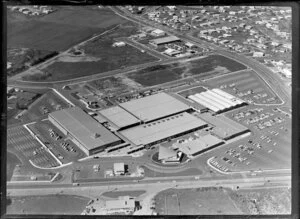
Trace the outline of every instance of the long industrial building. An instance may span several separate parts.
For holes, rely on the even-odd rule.
[[[199,129],[206,127],[207,123],[196,117],[188,113],[185,112],[175,115],[162,119],[125,130],[118,132],[122,135],[137,146],[141,145],[148,146],[167,140],[169,138],[179,137],[180,136]]]
[[[146,123],[163,118],[169,116],[189,110],[191,107],[166,93],[161,93],[151,95],[143,98],[137,99],[132,100],[118,105],[134,116],[145,123]]]
[[[214,116],[208,113],[198,114],[200,118],[214,126],[212,132],[217,136],[224,140],[227,140],[243,134],[251,131],[246,127],[222,115]]]
[[[191,94],[188,98],[198,103],[199,104],[204,106],[216,113],[218,113],[226,111],[243,105],[247,103],[246,102],[238,98],[219,89],[211,89],[213,90],[208,90],[204,92],[199,93],[192,95]]]
[[[150,44],[156,47],[160,45],[164,45],[164,44],[176,42],[180,41],[180,38],[179,38],[175,36],[167,36],[169,37],[165,37],[151,40],[152,41],[149,41]]]
[[[69,136],[74,143],[83,151],[88,155],[91,155],[103,151],[108,147],[113,146],[122,143],[122,140],[107,129],[94,119],[91,117],[78,107],[69,108],[53,112],[48,115],[49,120],[61,131],[67,136]]]
[[[224,142],[218,138],[212,135],[208,134],[208,135],[203,136],[195,140],[189,141],[182,143],[176,143],[176,145],[175,145],[178,149],[180,151],[187,155],[189,157],[193,157],[200,154],[204,152],[220,145],[224,144]]]

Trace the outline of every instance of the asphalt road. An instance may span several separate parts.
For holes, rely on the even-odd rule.
[[[159,177],[147,177],[141,180],[134,180],[113,181],[109,182],[105,181],[99,182],[92,182],[82,183],[78,186],[74,186],[69,183],[59,183],[37,182],[7,183],[7,189],[27,189],[50,188],[62,188],[75,187],[106,186],[112,186],[119,187],[131,185],[142,185],[147,186],[151,184],[157,185],[160,183],[174,183],[178,184],[179,183],[198,182],[199,186],[203,184],[199,182],[213,182],[209,185],[213,186],[214,181],[219,184],[222,184],[222,182],[232,183],[236,184],[240,182],[255,182],[256,179],[260,182],[267,182],[268,180],[274,182],[281,182],[281,180],[291,183],[291,173],[288,171],[276,170],[278,171],[265,171],[254,176],[249,173],[242,174],[224,175],[220,175],[212,177],[194,176],[181,176]]]
[[[250,188],[259,186],[264,187],[269,187],[281,185],[284,186],[291,186],[291,176],[283,176],[278,175],[266,177],[264,176],[244,178],[230,179],[215,179],[183,180],[170,181],[169,179],[156,181],[155,182],[146,180],[135,183],[127,183],[129,182],[114,184],[109,184],[89,183],[82,185],[77,186],[73,186],[69,184],[62,185],[58,184],[50,184],[24,185],[21,187],[19,187],[8,185],[7,190],[8,195],[13,196],[17,196],[23,193],[28,195],[36,193],[40,195],[44,193],[56,193],[60,190],[65,192],[70,191],[74,191],[81,189],[86,189],[90,188],[95,189],[101,189],[108,190],[112,189],[119,190],[125,190],[134,188],[135,190],[148,189],[152,187],[160,187],[173,188],[188,187],[192,188],[199,187],[211,187],[216,186],[221,187],[228,187],[233,189],[242,188]]]

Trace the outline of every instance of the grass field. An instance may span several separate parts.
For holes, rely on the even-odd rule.
[[[34,196],[18,197],[14,197],[10,198],[11,200],[11,204],[7,206],[7,214],[29,214],[50,215],[54,214],[67,215],[67,214],[74,215],[79,215],[84,211],[85,207],[89,200],[88,198],[83,197],[79,196],[57,195],[49,195],[47,196]]]
[[[184,67],[180,67],[179,68],[177,64],[174,64],[170,65],[166,65],[158,66],[157,69],[147,68],[137,72],[131,73],[128,74],[127,77],[139,83],[144,86],[151,86],[164,83],[171,81],[177,80],[182,78],[181,74],[184,70]]]
[[[242,211],[246,214],[257,215],[257,214],[262,215],[266,215],[266,214],[270,215],[291,214],[291,189],[283,188],[276,188],[274,189],[253,189],[249,190],[229,191],[229,194],[231,198]]]
[[[129,73],[127,76],[131,79],[145,86],[151,86],[160,84],[192,76],[196,76],[205,77],[212,75],[225,74],[231,72],[238,71],[246,68],[245,66],[235,61],[219,55],[212,55],[200,59],[188,62],[183,62],[174,64],[158,66],[155,68],[147,68],[133,73]]]
[[[117,38],[130,35],[136,31],[136,27],[132,24],[128,23],[116,29],[111,32],[105,34],[100,37],[90,41],[78,49],[83,50],[86,57],[93,57],[98,60],[86,62],[78,61],[80,62],[69,62],[57,61],[42,70],[45,74],[40,74],[30,75],[22,79],[37,81],[50,81],[61,80],[91,75],[104,72],[118,69],[130,66],[144,63],[151,62],[158,60],[158,59],[146,53],[144,53],[134,47],[127,45],[123,47],[112,47],[112,44],[116,41],[115,38]]]
[[[144,169],[145,172],[145,176],[150,177],[159,177],[176,176],[182,176],[197,175],[201,175],[202,173],[202,171],[198,169],[194,168],[192,168],[178,172],[172,173],[162,172],[158,172],[151,170],[148,168],[144,166],[140,166]]]
[[[108,77],[108,78],[92,81],[88,82],[88,84],[101,92],[107,95],[111,95],[109,94],[115,95],[117,96],[130,91],[134,91],[136,90],[132,85],[127,82],[126,83],[126,79],[119,77]]]
[[[69,107],[68,103],[55,93],[51,90],[44,94],[40,97],[28,107],[28,109],[23,115],[20,119],[24,122],[32,122],[32,120],[35,120],[40,118],[45,117],[49,114],[48,113],[44,113],[42,107],[46,107],[49,111],[49,113],[55,111],[59,109],[67,108]]]
[[[7,121],[8,125],[15,124],[21,122],[22,122],[22,118],[19,119],[15,118],[17,114],[22,112],[24,110],[30,108],[30,105],[35,101],[42,95],[43,91],[32,92],[30,91],[17,92],[13,91],[8,97],[7,104]]]
[[[19,73],[27,69],[31,66],[35,65],[57,54],[56,52],[52,52],[44,50],[39,50],[22,48],[18,48],[16,49],[8,49],[7,54],[7,61],[11,64],[11,68],[7,69],[7,76],[9,77]]]
[[[7,152],[7,158],[6,156],[7,164],[7,169],[6,180],[9,181],[11,180],[13,173],[14,170],[17,164],[21,164],[21,162],[17,157],[17,156],[11,153]]]
[[[32,17],[26,16],[18,12],[14,12],[8,11],[7,22],[8,20],[7,29],[7,46],[14,48],[31,48],[52,51],[62,51],[83,40],[96,33],[100,33],[112,26],[125,22],[125,21],[108,9],[96,10],[90,7],[60,6],[54,13],[41,17]]]
[[[226,189],[210,187],[211,188],[183,189],[178,190],[176,189],[169,189],[162,192],[155,196],[156,211],[160,215],[213,215],[222,214],[226,215],[231,214],[239,215],[243,214],[254,215],[260,214],[261,215],[291,214],[291,190],[286,188],[266,189],[260,189],[242,190],[234,191],[230,189]]]
[[[226,191],[222,189],[216,188],[198,188],[196,189],[182,189],[178,190],[174,189],[169,189],[162,192],[156,195],[155,199],[156,207],[156,211],[160,215],[197,215],[236,214],[242,214],[241,209],[237,208],[234,202],[230,198]]]

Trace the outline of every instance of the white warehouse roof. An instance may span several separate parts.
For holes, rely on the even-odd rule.
[[[243,103],[244,103],[244,101],[238,98],[219,89],[213,89],[207,91],[195,94],[188,97],[190,99],[206,107],[215,112],[217,112],[237,106]]]
[[[100,111],[98,112],[102,115],[119,128],[120,128],[135,124],[139,122],[140,122],[140,120],[122,108],[118,106],[113,106],[115,107],[108,108]]]
[[[193,129],[198,128],[203,126],[204,127],[207,123],[200,119],[188,113],[184,112],[184,113],[179,114],[169,117],[160,120],[145,124],[122,131],[119,132],[133,143],[137,145],[144,145],[152,143],[181,133],[186,132]]]
[[[160,93],[152,95],[143,98],[137,99],[132,100],[124,103],[119,104],[120,106],[133,115],[139,119],[145,122],[147,122],[164,117],[185,111],[189,109],[190,109],[190,107],[184,103],[171,96],[166,93]]]

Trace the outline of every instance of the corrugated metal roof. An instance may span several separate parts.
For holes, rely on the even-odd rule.
[[[207,123],[196,117],[188,113],[184,112],[173,116],[162,119],[157,121],[142,125],[119,132],[132,142],[137,145],[145,145],[178,134],[203,126]]]
[[[160,93],[138,99],[132,100],[131,101],[119,104],[120,106],[132,114],[136,117],[145,122],[155,120],[153,119],[158,119],[166,116],[184,111],[190,108],[189,106],[173,97],[165,93]]]
[[[172,42],[180,40],[181,39],[175,36],[167,36],[169,37],[165,37],[151,40],[151,42],[152,42],[156,44],[160,44]]]
[[[55,119],[59,123],[70,133],[84,146],[89,150],[115,142],[121,140],[117,136],[112,133],[107,129],[91,117],[78,107],[72,107],[48,114]]]
[[[140,122],[140,120],[122,108],[118,106],[115,106],[113,107],[99,111],[99,113],[105,117],[119,128],[125,127]]]

